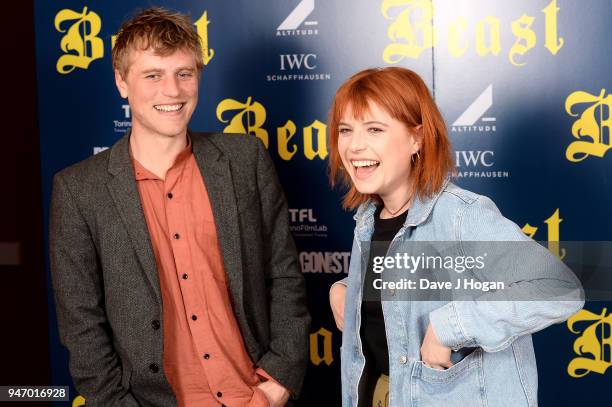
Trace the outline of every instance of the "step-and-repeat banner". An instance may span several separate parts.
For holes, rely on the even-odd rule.
[[[42,171],[46,220],[53,173],[105,149],[122,137],[131,124],[129,104],[116,92],[111,65],[112,39],[122,21],[139,9],[154,4],[189,13],[203,43],[204,68],[200,89],[200,101],[190,126],[195,130],[242,132],[261,139],[269,150],[288,198],[290,225],[298,247],[301,267],[307,281],[309,305],[313,318],[310,339],[310,360],[301,405],[337,406],[340,402],[339,353],[341,334],[335,327],[328,303],[328,286],[347,274],[354,221],[340,206],[341,192],[330,190],[327,177],[328,144],[326,118],[335,89],[352,74],[367,67],[400,66],[412,69],[425,79],[444,115],[453,144],[457,169],[456,184],[491,197],[505,214],[536,240],[547,241],[554,254],[564,257],[563,241],[612,240],[611,147],[612,68],[611,64],[612,4],[609,0],[490,0],[227,0],[125,1],[35,0],[35,13]],[[534,336],[540,381],[540,405],[609,405],[612,368],[612,307],[606,302],[588,302],[571,323],[558,324]],[[66,350],[59,344],[52,297],[49,289],[50,348],[53,385],[70,385]],[[73,390],[74,406],[84,403]]]

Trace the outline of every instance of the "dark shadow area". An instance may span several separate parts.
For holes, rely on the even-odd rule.
[[[2,26],[2,75],[4,82],[2,109],[5,114],[3,122],[3,142],[0,151],[0,172],[5,175],[3,185],[3,198],[0,202],[0,304],[2,328],[1,343],[2,367],[0,374],[0,385],[50,385],[49,370],[47,304],[44,267],[39,136],[37,122],[37,107],[33,2],[17,2],[7,5],[6,15],[10,16]],[[40,407],[51,404],[39,402]]]

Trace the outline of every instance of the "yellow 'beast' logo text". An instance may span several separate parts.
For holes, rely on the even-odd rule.
[[[104,55],[103,41],[97,37],[101,28],[101,19],[94,11],[88,11],[85,6],[81,13],[68,9],[64,9],[57,13],[54,21],[56,30],[65,34],[61,40],[60,47],[65,54],[58,59],[56,66],[57,71],[62,74],[67,74],[71,72],[76,68],[87,69],[92,61],[102,58]],[[62,23],[68,21],[74,21],[67,30],[62,28]]]
[[[332,344],[332,332],[329,331],[322,327],[316,332],[310,334],[310,358],[312,363],[317,366],[323,362],[329,366],[333,363]],[[321,355],[320,346],[321,338],[323,343],[323,355]]]
[[[232,99],[224,99],[218,105],[216,111],[217,119],[223,123],[229,123],[222,132],[251,134],[261,139],[265,146],[269,149],[269,135],[267,130],[263,128],[267,115],[265,107],[260,103],[253,100],[252,97],[248,97],[245,103]],[[327,125],[318,120],[314,120],[310,125],[303,127],[302,132],[303,138],[302,142],[304,157],[310,160],[318,159],[323,160],[327,157],[328,151],[326,133]],[[284,126],[277,127],[276,147],[279,157],[286,161],[291,160],[299,149],[294,140],[298,129],[292,120],[287,120]],[[238,110],[231,119],[224,119],[224,112]]]
[[[578,140],[571,143],[566,150],[566,158],[572,162],[578,162],[583,160],[592,155],[597,157],[602,158],[609,149],[612,148],[611,136],[612,128],[612,117],[611,113],[612,105],[612,94],[605,95],[605,89],[602,89],[598,96],[592,95],[583,91],[578,91],[574,92],[567,97],[565,104],[566,112],[573,117],[578,117],[578,114],[573,112],[573,107],[579,104],[591,104],[582,113],[572,126],[572,135]],[[607,137],[603,137],[606,135],[605,128],[608,128]]]
[[[574,352],[581,356],[574,359],[568,364],[568,374],[573,377],[577,378],[586,376],[590,372],[604,374],[607,369],[612,366],[612,314],[606,315],[608,309],[604,308],[600,315],[591,312],[583,309],[571,317],[567,322],[567,326],[571,332],[576,334],[583,333],[580,337],[575,340],[574,345]],[[591,324],[583,330],[573,329],[578,322],[588,322]],[[588,354],[592,357],[581,357]]]
[[[266,119],[266,111],[261,103],[253,101],[249,96],[245,104],[233,99],[226,99],[219,103],[216,110],[217,119],[223,123],[229,122],[223,119],[223,113],[227,111],[240,110],[233,117],[227,126],[222,131],[226,133],[246,133],[255,135],[268,147],[269,143],[267,130],[261,128]]]
[[[436,46],[439,34],[434,30],[433,20],[435,15],[435,10],[432,0],[383,0],[381,6],[381,13],[386,19],[394,20],[388,27],[387,35],[391,41],[383,51],[383,59],[386,63],[395,64],[406,58],[416,59],[426,50]],[[531,29],[536,17],[525,14],[511,22],[510,27],[516,40],[508,52],[508,59],[513,66],[522,66],[527,63],[516,58],[524,55],[537,45],[537,34]],[[501,24],[500,19],[493,16],[487,16],[475,24],[475,51],[478,56],[497,55],[501,52]],[[468,21],[465,17],[459,16],[448,24],[448,32],[447,45],[449,53],[454,57],[462,57],[468,50],[470,41],[465,34],[470,31]],[[563,47],[564,39],[557,36],[557,15],[559,11],[556,0],[552,0],[542,11],[544,15],[545,35],[544,46],[553,56]],[[394,9],[400,9],[396,16],[392,17],[389,12]]]

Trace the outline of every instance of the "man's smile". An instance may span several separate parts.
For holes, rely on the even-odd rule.
[[[184,105],[184,103],[180,103],[176,104],[164,104],[154,105],[154,108],[159,111],[168,112],[173,112],[181,110]]]

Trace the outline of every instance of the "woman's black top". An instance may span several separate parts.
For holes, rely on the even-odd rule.
[[[395,217],[381,220],[380,215],[382,209],[381,205],[375,213],[374,230],[371,241],[376,243],[370,245],[368,266],[365,272],[361,318],[361,327],[360,331],[366,363],[371,365],[373,373],[377,376],[381,374],[389,375],[389,356],[380,294],[380,290],[374,289],[373,285],[374,279],[381,277],[373,272],[373,256],[386,256],[389,245],[406,220],[408,210]]]

